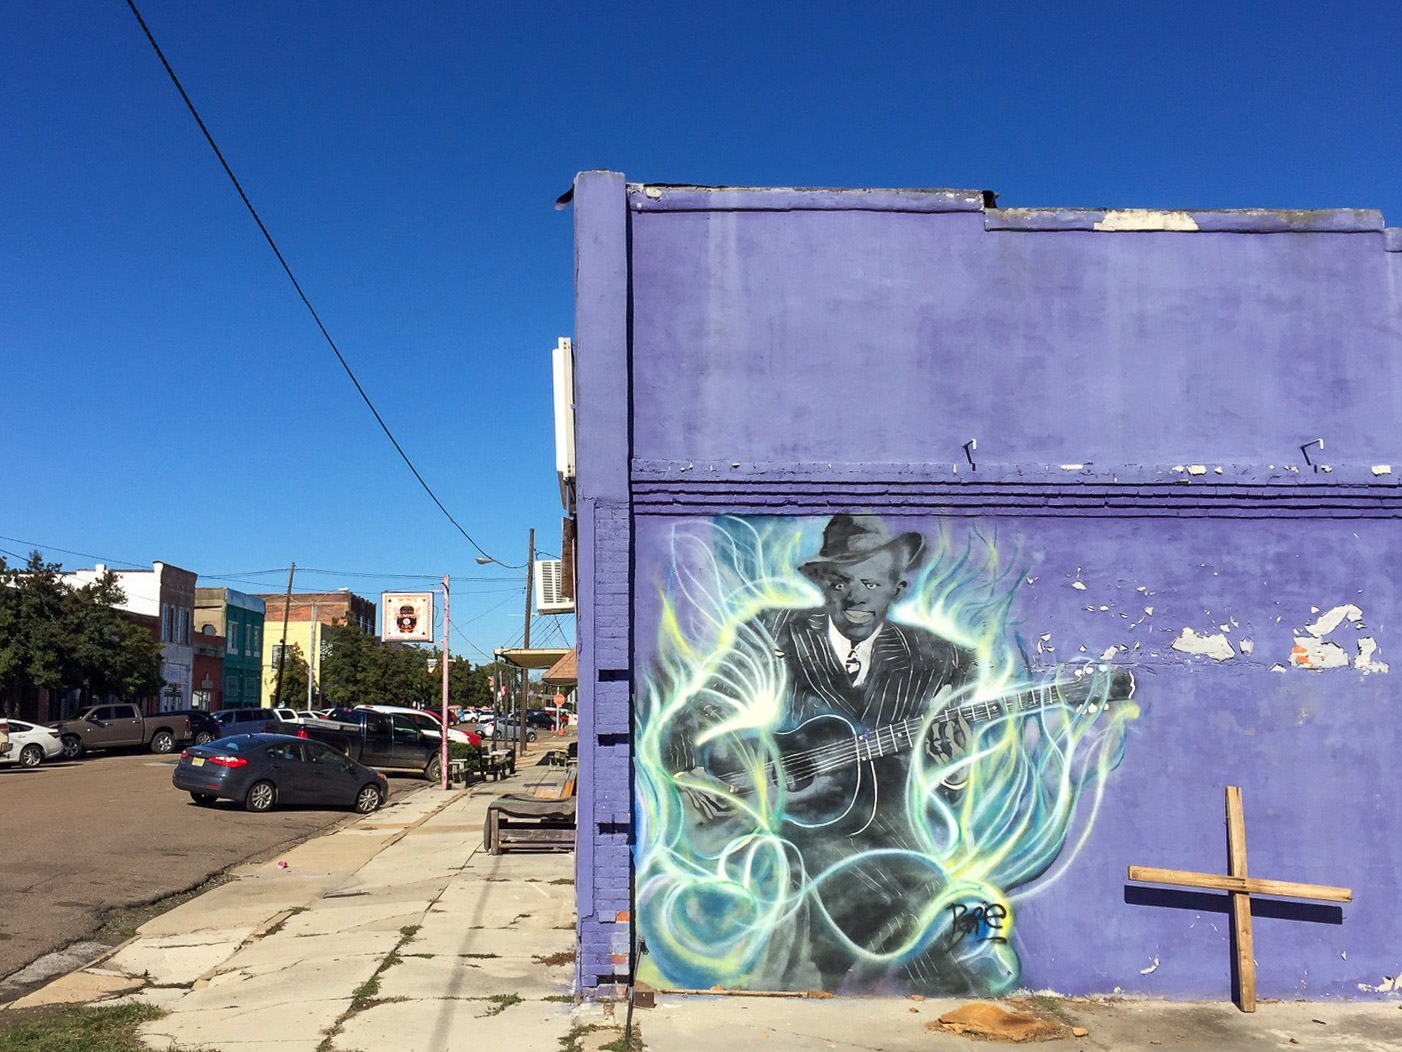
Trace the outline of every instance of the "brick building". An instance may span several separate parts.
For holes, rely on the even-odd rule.
[[[265,604],[262,658],[262,705],[271,705],[276,687],[278,659],[286,628],[286,646],[299,646],[309,665],[311,691],[319,691],[323,628],[339,622],[357,624],[367,635],[377,632],[376,604],[347,590],[330,592],[293,594],[289,600],[286,594],[266,594],[254,596]],[[285,699],[286,703],[301,708],[308,699]]]

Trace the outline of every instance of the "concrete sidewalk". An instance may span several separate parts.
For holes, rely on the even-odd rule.
[[[481,846],[486,808],[492,796],[561,781],[559,768],[527,767],[505,781],[447,793],[432,789],[407,794],[380,811],[299,846],[278,859],[237,869],[233,880],[151,921],[117,951],[18,1001],[12,1007],[133,998],[159,1005],[170,1013],[143,1029],[149,1044],[234,1052],[422,1052],[503,1047],[515,1052],[589,1052],[612,1042],[621,1049],[623,1006],[573,1003],[574,856],[565,853],[488,855]],[[1402,1051],[1402,1005],[1391,1003],[1266,1003],[1248,1017],[1227,1004],[1181,1004],[1136,1000],[1040,999],[1039,1012],[1087,1032],[1055,1044],[1069,1050],[1347,1049],[1353,1052]],[[879,1049],[897,1052],[976,1048],[974,1041],[926,1026],[963,1002],[907,999],[834,999],[658,994],[657,1007],[634,1012],[645,1047],[659,1052],[766,1047],[784,1050]]]

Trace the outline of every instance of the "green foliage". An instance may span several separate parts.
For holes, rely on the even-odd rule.
[[[292,643],[287,646],[282,662],[282,671],[281,688],[273,704],[301,709],[307,705],[310,672],[307,659],[298,643]],[[276,664],[274,664],[274,673],[276,676]]]
[[[501,1013],[509,1007],[522,1003],[523,999],[518,993],[490,995],[487,999],[491,1004],[484,1013],[485,1016],[493,1016]]]
[[[387,644],[362,630],[356,623],[339,622],[327,628],[323,636],[325,650],[321,664],[321,686],[324,699],[331,705],[379,704],[384,705],[421,706],[433,700],[437,680],[428,667],[429,651],[403,644]]]
[[[145,1052],[146,1047],[137,1035],[137,1029],[141,1023],[162,1017],[166,1012],[149,1005],[132,1003],[119,1005],[96,1007],[66,1005],[35,1011],[8,1011],[0,1014],[0,1052]],[[180,1052],[175,1045],[172,1052]]]
[[[84,703],[112,695],[137,704],[158,693],[163,686],[161,647],[149,631],[116,609],[125,598],[115,574],[109,571],[93,582],[75,589],[61,578],[61,564],[44,562],[38,552],[33,552],[23,570],[11,568],[0,556],[0,711],[16,714],[44,690],[58,693],[79,689]]]
[[[450,661],[449,684],[449,704],[465,707],[470,706],[476,707],[490,706],[492,702],[491,679],[488,666],[473,666],[467,658],[455,657]]]
[[[441,650],[407,644],[387,643],[363,631],[356,623],[338,622],[324,630],[323,641],[325,648],[321,663],[321,689],[326,705],[378,704],[437,708],[441,701]],[[489,705],[491,697],[490,674],[486,667],[475,667],[465,658],[453,657],[449,666],[449,698],[451,705]]]

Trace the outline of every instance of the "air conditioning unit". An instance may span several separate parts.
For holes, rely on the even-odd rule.
[[[536,561],[534,568],[534,588],[536,612],[540,614],[552,614],[571,613],[575,611],[575,603],[572,599],[563,594],[567,589],[563,587],[562,561],[558,559]]]

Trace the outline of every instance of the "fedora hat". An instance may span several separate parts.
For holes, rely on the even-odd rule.
[[[925,540],[918,532],[908,532],[892,537],[880,516],[839,514],[832,517],[823,532],[823,542],[817,557],[799,567],[800,572],[813,580],[825,567],[862,561],[881,551],[889,549],[896,550],[901,559],[901,573],[918,564],[924,555]]]

